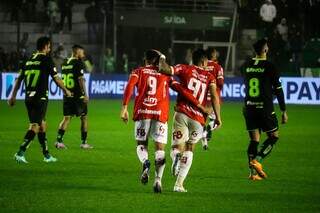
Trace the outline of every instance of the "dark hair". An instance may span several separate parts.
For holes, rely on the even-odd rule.
[[[37,41],[37,50],[41,51],[42,50],[46,47],[45,46],[49,44],[50,42],[51,44],[51,39],[49,37],[43,36],[44,37],[40,37]]]
[[[253,47],[256,53],[256,54],[260,55],[263,49],[263,48],[268,41],[264,38],[262,39],[261,39],[257,41],[253,44]]]
[[[207,56],[207,58],[210,59],[212,58],[212,54],[217,51],[215,50],[217,49],[210,47],[206,50]]]
[[[72,50],[75,51],[78,49],[84,49],[83,46],[76,44],[72,46]]]
[[[147,50],[144,54],[144,58],[148,63],[152,63],[155,64],[159,62],[159,60],[160,56],[158,52],[152,49]]]
[[[203,60],[208,58],[207,55],[206,51],[205,51],[202,49],[198,49],[194,51],[193,50],[192,56],[192,60],[194,65],[196,65],[200,64]]]

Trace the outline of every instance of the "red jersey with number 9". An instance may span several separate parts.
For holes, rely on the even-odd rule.
[[[129,82],[134,81],[137,91],[135,99],[133,116],[133,120],[137,120],[150,119],[157,120],[164,123],[168,121],[169,107],[169,99],[170,101],[169,92],[169,86],[172,80],[172,77],[162,74],[158,72],[158,67],[149,65],[149,66],[141,67],[133,71],[130,75]]]
[[[206,104],[207,96],[210,84],[216,83],[215,77],[211,73],[200,67],[193,65],[187,65],[179,64],[173,67],[174,75],[178,76],[181,84],[185,89],[190,91],[193,95],[199,101],[201,105],[205,106]],[[206,116],[195,106],[191,105],[190,102],[178,95],[176,107],[176,111],[181,112],[185,114],[192,119],[199,122],[204,125],[206,120]]]

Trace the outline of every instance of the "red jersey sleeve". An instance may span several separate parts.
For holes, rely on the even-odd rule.
[[[183,87],[182,86],[178,81],[172,80],[174,81],[171,81],[170,87],[177,92],[187,100],[191,103],[196,106],[201,103],[193,96],[193,94],[188,91]]]
[[[134,88],[137,83],[139,78],[138,71],[136,70],[132,72],[130,76],[126,87],[124,92],[123,99],[123,105],[128,105],[129,102],[134,90]]]

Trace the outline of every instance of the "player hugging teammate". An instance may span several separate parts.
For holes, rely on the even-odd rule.
[[[165,164],[165,154],[164,149],[167,142],[167,124],[169,109],[169,86],[178,92],[177,104],[175,108],[172,150],[170,154],[173,160],[172,171],[177,178],[173,191],[180,192],[186,192],[183,186],[184,181],[192,164],[193,152],[195,145],[202,136],[207,113],[210,112],[205,108],[206,97],[209,89],[212,96],[212,103],[214,111],[217,116],[217,126],[221,125],[220,110],[214,76],[205,70],[207,63],[207,57],[205,51],[199,49],[193,53],[193,60],[196,65],[179,65],[172,67],[165,63],[165,58],[160,52],[153,50],[147,50],[145,56],[145,66],[134,70],[130,76],[128,84],[125,90],[123,101],[123,105],[120,116],[126,123],[129,117],[127,107],[130,98],[133,92],[134,87],[137,87],[137,95],[135,99],[133,118],[135,122],[135,136],[137,143],[137,154],[139,159],[143,166],[141,177],[141,182],[145,184],[149,180],[150,163],[148,156],[148,136],[152,137],[155,142],[155,179],[153,187],[155,192],[161,192],[162,189],[161,182]],[[172,75],[176,75],[179,79],[180,83],[173,80]]]

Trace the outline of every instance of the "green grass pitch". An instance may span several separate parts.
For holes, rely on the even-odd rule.
[[[182,194],[172,192],[174,179],[170,174],[171,160],[169,156],[169,146],[167,146],[167,164],[163,181],[163,194],[154,194],[152,190],[153,172],[149,184],[144,187],[139,181],[141,168],[136,155],[132,120],[127,126],[120,121],[119,116],[121,102],[117,100],[92,100],[89,106],[89,129],[88,140],[95,148],[89,151],[80,149],[80,123],[78,118],[73,119],[64,139],[68,150],[55,150],[54,145],[58,123],[62,117],[61,113],[62,103],[58,101],[50,101],[47,115],[48,127],[47,134],[51,153],[60,160],[53,164],[45,164],[37,140],[33,141],[26,155],[29,165],[19,165],[12,158],[21,142],[28,125],[24,103],[20,100],[14,108],[9,108],[3,100],[0,104],[0,212],[145,212],[301,212],[320,212],[320,127],[319,122],[320,106],[288,106],[289,123],[281,127],[279,141],[269,158],[264,163],[269,178],[260,182],[250,182],[247,178],[248,174],[246,152],[248,141],[241,112],[242,108],[241,103],[224,103],[222,107],[223,125],[221,129],[215,132],[208,151],[202,151],[200,144],[197,146],[192,167],[185,184],[189,193]],[[153,159],[153,144],[150,143],[150,159]],[[168,126],[171,127],[171,119]]]

